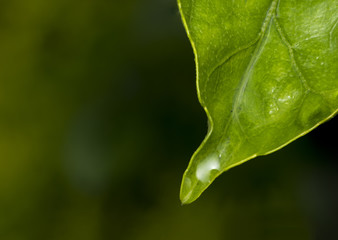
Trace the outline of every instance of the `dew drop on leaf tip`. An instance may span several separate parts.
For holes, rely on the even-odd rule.
[[[220,165],[219,156],[216,155],[218,154],[212,154],[208,156],[207,156],[202,162],[197,165],[196,172],[196,178],[200,181],[204,183],[210,182],[210,178],[211,172],[212,170],[216,170],[219,171],[220,169]]]

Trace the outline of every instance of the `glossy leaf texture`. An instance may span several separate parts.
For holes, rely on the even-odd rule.
[[[186,30],[194,51],[197,71],[197,89],[199,100],[207,115],[209,123],[207,136],[193,156],[183,177],[181,188],[180,197],[183,204],[191,203],[223,172],[256,156],[268,154],[279,149],[310,131],[336,114],[338,105],[338,0],[190,0],[179,0],[178,4]]]

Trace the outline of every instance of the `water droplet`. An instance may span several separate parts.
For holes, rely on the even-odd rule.
[[[210,174],[212,170],[219,170],[220,168],[220,163],[218,158],[216,154],[213,154],[209,156],[197,166],[196,173],[196,177],[202,182],[209,182],[210,180]]]
[[[316,59],[318,60],[319,58],[317,55]]]
[[[321,65],[324,65],[324,62],[321,62]]]

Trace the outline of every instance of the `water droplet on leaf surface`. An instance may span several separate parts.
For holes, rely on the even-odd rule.
[[[219,170],[220,168],[220,164],[219,159],[216,154],[213,154],[205,159],[205,160],[198,164],[196,171],[196,176],[198,180],[205,183],[210,181],[210,174],[212,170]]]

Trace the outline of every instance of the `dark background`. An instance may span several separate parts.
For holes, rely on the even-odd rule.
[[[195,71],[193,54],[182,25],[175,0],[0,0],[0,240],[78,240],[124,239],[143,240],[206,240],[269,240],[338,239],[338,181],[337,118],[326,123],[311,133],[273,154],[252,160],[225,173],[192,205],[181,206],[179,200],[180,181],[191,155],[202,141],[207,129],[206,117],[198,102],[195,87]]]

